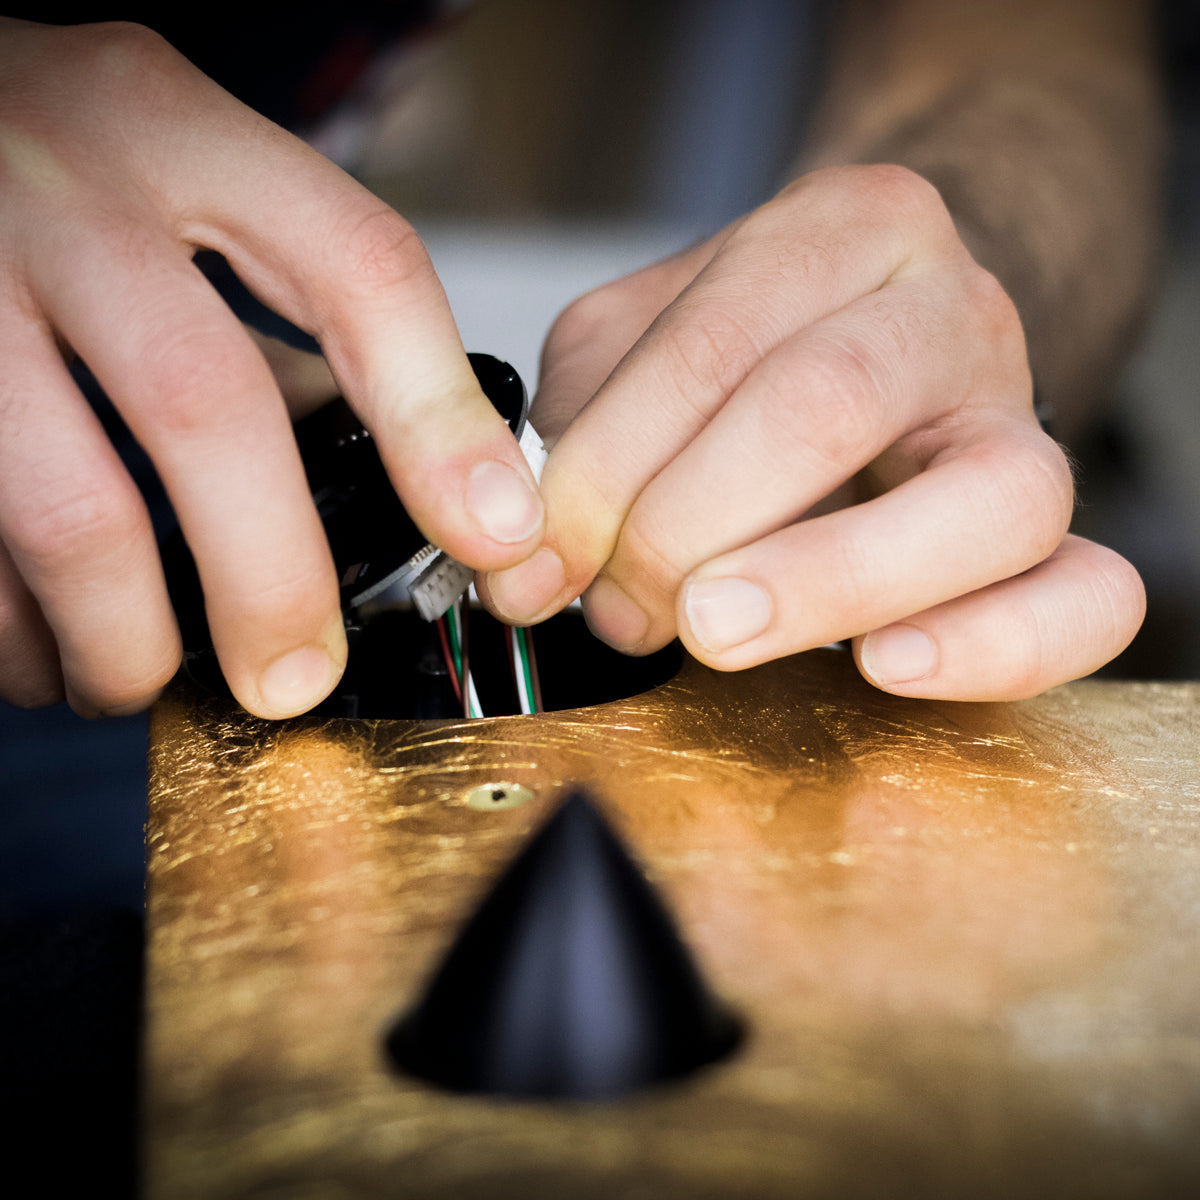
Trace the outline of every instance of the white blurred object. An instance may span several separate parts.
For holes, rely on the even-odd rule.
[[[517,224],[482,222],[417,221],[417,226],[448,296],[466,349],[498,356],[516,367],[531,394],[536,390],[541,343],[558,313],[580,294],[684,248],[709,231],[693,224],[556,222]]]

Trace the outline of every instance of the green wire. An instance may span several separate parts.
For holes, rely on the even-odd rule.
[[[457,615],[452,605],[446,614],[446,620],[455,672],[459,679],[460,686],[465,687],[465,682],[462,678],[462,664]]]
[[[536,694],[534,689],[527,642],[529,634],[527,627],[517,627],[517,648],[520,667],[531,712],[537,712]]]
[[[450,635],[450,652],[454,657],[454,670],[458,677],[458,682],[462,683],[462,651],[458,645],[458,618],[452,606],[446,610],[446,630]]]

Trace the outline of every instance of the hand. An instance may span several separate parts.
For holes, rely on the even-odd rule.
[[[410,226],[333,165],[223,92],[148,30],[121,24],[56,28],[6,20],[0,23],[0,338],[0,696],[26,706],[67,698],[83,714],[135,711],[150,702],[179,664],[179,641],[145,507],[64,366],[63,353],[77,353],[91,368],[155,463],[198,563],[216,650],[235,696],[252,712],[275,718],[306,710],[328,693],[341,673],[345,652],[333,565],[305,481],[283,398],[260,351],[190,261],[197,246],[220,250],[258,297],[319,339],[340,390],[374,433],[391,477],[414,518],[430,538],[468,564],[485,569],[514,565],[537,548],[544,518],[536,487],[515,441],[476,384],[430,261]]]
[[[1099,667],[1127,644],[1141,621],[1145,599],[1136,572],[1115,553],[1067,534],[1073,503],[1072,477],[1064,454],[1035,421],[1023,337],[1017,313],[998,282],[971,259],[935,189],[904,168],[882,166],[816,171],[700,246],[589,294],[562,313],[547,342],[533,421],[555,444],[541,482],[550,517],[545,544],[525,564],[488,575],[484,589],[494,609],[511,620],[542,619],[584,589],[584,613],[597,636],[628,653],[649,653],[677,634],[692,654],[715,669],[737,669],[849,637],[860,669],[876,686],[898,694],[960,699],[1024,697]]]

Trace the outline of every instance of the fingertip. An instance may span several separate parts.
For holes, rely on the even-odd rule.
[[[287,651],[268,664],[258,675],[255,696],[242,700],[243,706],[256,715],[269,719],[284,719],[300,715],[312,709],[329,695],[341,677],[345,663],[344,655],[339,658],[331,653],[327,645],[318,643],[306,645]]]
[[[1050,688],[1090,674],[1120,654],[1134,638],[1145,613],[1145,588],[1135,568],[1114,551],[1069,534],[1052,556],[1024,573],[946,602],[904,621],[874,630],[854,640],[854,655],[864,677],[884,692],[917,698],[976,702],[1017,701],[1035,697]]]
[[[45,679],[22,680],[17,684],[10,684],[3,689],[3,699],[17,708],[31,710],[49,707],[62,702],[66,699],[66,693],[61,677],[50,678],[48,675]]]
[[[499,545],[504,552],[527,543],[540,535],[544,528],[546,516],[544,503],[531,478],[505,461],[489,459],[477,463],[468,474],[464,489],[464,506],[484,537]]]
[[[90,721],[96,721],[134,716],[148,709],[161,695],[161,688],[131,699],[108,702],[92,699],[76,691],[68,684],[64,690],[64,697],[72,710],[81,718]]]
[[[551,615],[568,602],[566,569],[562,559],[554,549],[543,545],[531,556],[515,566],[488,572],[482,579],[481,593],[492,612],[502,620],[512,624],[528,625],[536,623]]]
[[[92,658],[82,663],[76,654],[73,662],[64,666],[63,696],[76,714],[88,720],[128,717],[143,712],[155,703],[176,674],[182,661],[182,645],[174,621],[157,630],[158,650],[147,655],[147,663],[156,664],[136,676],[123,669],[134,665],[126,661],[104,663]],[[144,633],[143,642],[149,642],[150,633]]]
[[[128,717],[142,712],[149,708],[160,698],[163,689],[159,688],[147,695],[136,700],[104,707],[97,713],[102,719]]]
[[[1116,639],[1121,641],[1122,649],[1134,638],[1146,617],[1147,599],[1144,581],[1135,566],[1115,551],[1105,547],[1078,539],[1082,544],[1077,551],[1094,555],[1102,565],[1096,576],[1106,592]]]
[[[614,649],[626,654],[640,653],[651,629],[651,617],[633,598],[610,577],[602,575],[593,582],[582,597],[583,615],[592,634]]]
[[[939,648],[934,638],[924,630],[912,624],[899,623],[872,631],[855,642],[855,656],[861,672],[867,680],[882,690],[891,691],[902,686],[918,683],[936,675],[939,665]]]
[[[776,617],[774,601],[768,591],[758,583],[742,576],[703,577],[686,581],[681,594],[680,611],[680,630],[700,652],[697,657],[716,666],[724,656],[754,642],[768,632]]]

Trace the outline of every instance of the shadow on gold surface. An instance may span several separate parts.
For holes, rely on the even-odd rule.
[[[898,700],[863,684],[845,654],[821,651],[727,676],[688,662],[676,680],[635,699],[539,716],[445,723],[298,720],[275,725],[181,691],[160,703],[153,724],[146,1133],[151,1196],[858,1195],[1141,1195],[1200,1174],[1192,1130],[1200,1111],[1200,1028],[1186,979],[1195,977],[1200,886],[1195,688],[1079,684],[1018,705],[969,705]],[[672,906],[717,991],[747,1015],[752,1037],[736,1059],[686,1084],[599,1107],[529,1105],[447,1096],[386,1070],[380,1032],[412,998],[480,894],[569,783],[590,785]],[[531,802],[481,811],[479,788],[492,788]]]

